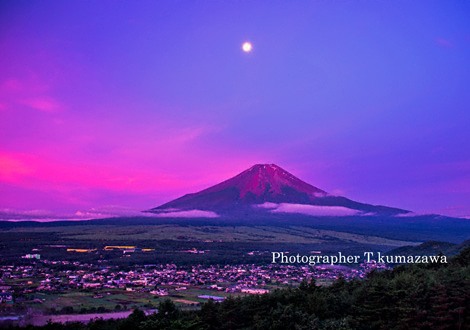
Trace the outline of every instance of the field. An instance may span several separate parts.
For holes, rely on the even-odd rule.
[[[42,258],[50,260],[73,260],[92,262],[99,260],[104,260],[109,263],[130,264],[176,263],[181,264],[201,263],[205,264],[216,263],[269,263],[271,251],[290,251],[304,253],[312,250],[335,253],[339,251],[360,253],[364,251],[376,250],[385,251],[398,247],[418,244],[420,242],[386,238],[368,234],[362,234],[326,229],[319,229],[312,226],[298,225],[287,226],[265,225],[250,226],[246,225],[205,225],[167,224],[100,224],[84,222],[65,225],[51,223],[40,225],[28,226],[21,224],[0,229],[0,262],[6,263],[16,261],[25,254],[38,253]],[[123,253],[123,251],[108,251],[103,248],[109,245],[136,246],[135,253]],[[89,250],[88,253],[67,252],[67,249]]]
[[[177,292],[168,288],[171,293],[169,296],[159,297],[148,292],[130,291],[119,289],[95,290],[93,292],[87,291],[76,291],[64,293],[34,293],[34,300],[25,301],[24,306],[28,309],[28,313],[25,320],[31,324],[40,325],[45,325],[50,319],[56,322],[75,321],[88,321],[94,318],[122,318],[126,317],[131,313],[132,309],[139,308],[146,311],[151,312],[157,308],[158,304],[166,299],[172,300],[177,306],[183,310],[189,310],[198,308],[199,304],[208,300],[197,297],[200,295],[214,295],[222,297],[246,295],[245,294],[235,293],[230,294],[223,292],[217,292],[196,288],[189,288],[186,290]]]
[[[262,242],[285,243],[320,243],[333,240],[342,240],[354,243],[375,244],[394,246],[411,245],[415,242],[389,239],[371,235],[364,235],[299,226],[282,227],[268,226],[184,226],[173,224],[175,225],[148,225],[116,226],[106,225],[102,226],[88,225],[45,227],[32,228],[22,227],[5,230],[5,233],[53,233],[65,240],[92,241],[134,241],[169,240],[207,242],[211,241],[228,242]]]
[[[37,308],[45,313],[50,313],[51,310],[55,310],[58,312],[65,307],[73,307],[75,312],[80,312],[82,308],[88,311],[91,309],[114,311],[119,304],[117,310],[141,307],[150,308],[157,302],[152,295],[136,292],[130,292],[123,290],[96,290],[92,292],[78,291],[54,294],[40,293],[35,293],[35,299],[41,300],[43,303],[36,304]]]

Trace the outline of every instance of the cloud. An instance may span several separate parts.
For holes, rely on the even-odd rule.
[[[35,110],[37,110],[43,112],[54,112],[60,110],[61,107],[59,103],[55,100],[51,98],[47,97],[40,97],[38,98],[33,98],[20,101],[19,103],[27,106]]]
[[[216,218],[220,216],[216,213],[211,211],[198,210],[196,209],[192,210],[178,211],[173,211],[174,209],[171,209],[172,211],[168,212],[163,211],[162,213],[155,214],[156,217],[160,217],[181,218]]]
[[[0,181],[8,182],[23,187],[40,187],[41,189],[57,191],[66,191],[77,187],[105,189],[116,191],[151,192],[159,189],[163,190],[167,190],[185,185],[185,181],[156,171],[133,169],[128,169],[124,166],[118,166],[104,165],[93,163],[86,163],[86,165],[79,161],[74,163],[68,162],[63,162],[34,155],[33,154],[0,152]]]
[[[265,203],[257,206],[260,207],[270,209],[270,212],[277,213],[298,213],[307,215],[318,216],[347,216],[358,215],[362,214],[360,211],[344,207],[338,206],[322,206],[302,204],[298,204],[282,203],[278,204],[272,203]]]
[[[265,203],[257,205],[257,207],[259,207],[269,209],[275,209],[280,205],[278,204],[269,202],[265,202]]]
[[[395,217],[417,217],[425,215],[431,215],[428,213],[421,213],[409,212],[407,213],[400,213],[395,215]]]
[[[85,219],[110,218],[108,217],[149,217],[154,216],[150,213],[145,213],[139,210],[134,209],[130,208],[113,205],[107,205],[109,206],[98,207],[83,211],[83,210],[76,211],[74,215],[80,218]]]
[[[12,179],[17,176],[26,175],[32,172],[31,168],[26,165],[24,161],[7,154],[0,154],[0,180],[5,180]]]
[[[38,221],[42,222],[72,220],[85,220],[109,218],[120,217],[139,217],[174,218],[216,218],[220,216],[216,213],[211,211],[197,210],[198,209],[190,210],[167,209],[162,212],[157,214],[148,212],[144,212],[130,208],[111,205],[97,208],[93,208],[86,210],[79,210],[73,213],[67,213],[59,214],[46,210],[35,209],[29,210],[23,210],[8,208],[0,209],[0,220],[19,221]]]
[[[21,210],[9,208],[0,209],[0,220],[4,220],[27,221],[49,221],[58,219],[63,220],[64,217],[59,217],[52,212],[47,210],[37,209],[25,210]]]
[[[3,100],[3,109],[13,109],[18,110],[18,106],[24,106],[37,111],[50,113],[59,111],[63,108],[62,104],[54,97],[52,97],[50,88],[47,85],[33,77],[25,77],[21,78],[10,78],[0,82],[0,96]]]
[[[32,210],[19,210],[7,208],[2,208],[4,209],[0,209],[0,217],[3,218],[8,215],[13,215],[29,217],[41,217],[39,218],[45,217],[49,217],[53,215],[50,211],[44,210],[40,210],[36,209]]]
[[[155,215],[151,213],[145,213],[139,210],[117,206],[105,206],[103,207],[93,208],[86,210],[79,210],[75,212],[65,213],[57,213],[47,210],[38,209],[24,210],[9,208],[0,209],[0,220],[27,221],[38,221],[42,222],[72,220],[85,220],[109,218],[120,217],[155,217]]]

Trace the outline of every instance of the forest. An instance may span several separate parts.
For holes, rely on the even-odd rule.
[[[127,319],[117,320],[105,320],[97,319],[87,324],[77,323],[56,324],[50,323],[42,327],[31,326],[21,329],[66,330],[125,330],[130,329],[141,330],[164,329],[280,329],[421,329],[470,329],[470,247],[465,249],[446,264],[414,265],[403,265],[390,270],[371,272],[365,280],[344,281],[341,277],[330,286],[317,286],[314,280],[303,282],[300,286],[277,290],[265,295],[256,295],[238,298],[230,298],[220,303],[210,300],[197,311],[181,311],[169,299],[159,304],[158,313],[146,316],[141,310],[135,310]]]

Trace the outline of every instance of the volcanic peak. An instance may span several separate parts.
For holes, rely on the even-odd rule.
[[[259,210],[268,204],[282,204],[299,205],[310,205],[308,209],[318,209],[317,206],[333,209],[340,207],[344,212],[344,208],[365,213],[395,214],[406,213],[409,211],[377,205],[372,205],[356,202],[340,196],[334,196],[301,180],[275,164],[257,164],[227,180],[199,192],[188,194],[150,210],[155,213],[166,212],[173,210],[202,210],[216,212],[229,212],[240,210],[244,212],[248,209],[252,212]]]
[[[299,179],[275,164],[257,164],[233,178],[222,183],[221,185],[226,186],[230,185],[239,189],[241,200],[248,194],[253,194],[256,196],[267,195],[281,195],[285,194],[285,189],[288,188],[310,195],[311,197],[326,196],[326,192],[311,185]]]

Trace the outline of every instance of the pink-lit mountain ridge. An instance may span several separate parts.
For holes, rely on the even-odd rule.
[[[239,212],[268,213],[297,213],[315,216],[379,215],[397,215],[409,213],[409,211],[390,207],[360,203],[344,197],[332,195],[320,189],[301,180],[275,164],[257,164],[232,178],[213,186],[198,192],[185,195],[148,211],[162,216],[166,215],[174,215],[180,213],[188,214],[189,211],[204,211],[215,216]]]

